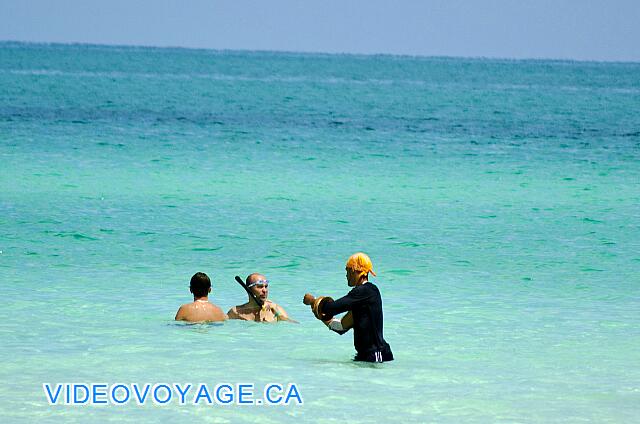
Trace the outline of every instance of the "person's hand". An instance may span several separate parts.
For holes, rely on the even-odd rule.
[[[310,305],[315,301],[315,297],[312,295],[308,293],[307,293],[304,295],[303,302],[305,305]]]

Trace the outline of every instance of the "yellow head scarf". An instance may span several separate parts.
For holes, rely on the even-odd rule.
[[[358,252],[350,256],[346,264],[346,267],[355,271],[359,271],[361,276],[367,276],[370,272],[373,276],[377,276],[376,275],[372,268],[373,268],[372,262],[368,255],[362,252]]]

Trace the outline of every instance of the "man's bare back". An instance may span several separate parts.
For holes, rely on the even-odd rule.
[[[209,322],[216,321],[225,321],[227,318],[223,311],[217,306],[204,299],[196,299],[194,302],[182,305],[179,309],[174,320],[180,320],[192,322],[201,322],[205,321]]]
[[[176,313],[175,320],[194,322],[210,322],[223,321],[228,318],[219,307],[209,302],[208,296],[211,291],[211,282],[208,276],[204,273],[198,272],[191,278],[190,285],[190,292],[193,294],[194,302],[182,305]]]

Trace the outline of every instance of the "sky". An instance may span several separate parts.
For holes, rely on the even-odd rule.
[[[0,0],[0,40],[13,41],[185,47],[219,49],[371,54],[508,58],[534,58],[640,62],[640,0],[320,0],[71,0]]]

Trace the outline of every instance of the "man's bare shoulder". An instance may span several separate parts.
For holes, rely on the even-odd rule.
[[[260,309],[257,305],[253,305],[249,303],[244,303],[246,304],[238,305],[234,306],[234,307],[230,309],[239,314],[250,312],[254,312]]]
[[[176,313],[175,320],[186,320],[186,313],[188,312],[190,304],[185,304],[181,305]]]
[[[247,303],[244,304],[235,306],[230,309],[227,314],[230,319],[238,319],[242,320],[253,321],[254,319],[253,315],[261,309],[254,305]]]
[[[229,319],[244,319],[241,315],[244,311],[241,309],[242,305],[236,305],[229,309],[227,313],[228,320]]]
[[[223,310],[218,306],[214,304],[211,304],[211,308],[212,314],[217,318],[215,319],[224,320],[228,319],[227,314],[225,314]]]

